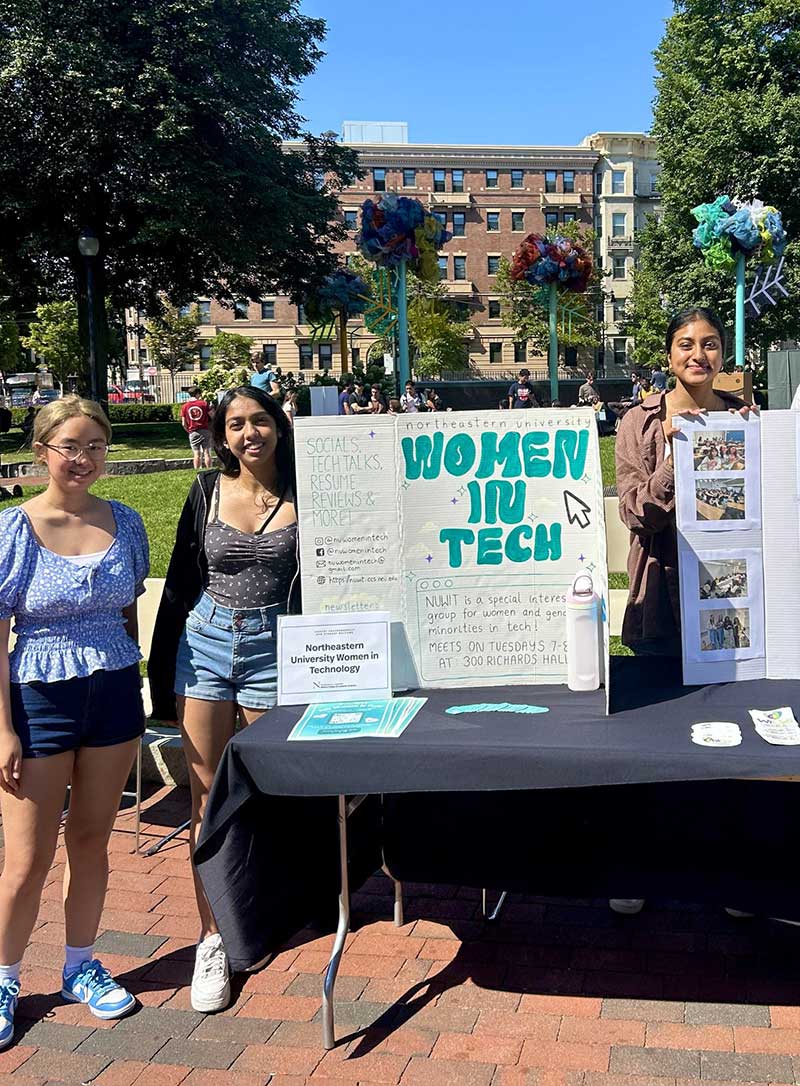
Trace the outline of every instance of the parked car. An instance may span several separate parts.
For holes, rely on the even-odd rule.
[[[155,402],[155,397],[150,386],[146,382],[134,381],[128,381],[124,386],[114,385],[109,386],[108,395],[109,403],[120,403]]]
[[[52,402],[60,398],[60,394],[58,390],[54,388],[43,388],[38,390],[38,393],[34,394],[35,403],[42,405]]]

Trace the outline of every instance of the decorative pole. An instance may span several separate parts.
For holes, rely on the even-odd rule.
[[[398,351],[398,367],[399,389],[402,394],[406,383],[410,378],[409,346],[408,339],[407,286],[406,261],[402,259],[397,267],[397,277]]]
[[[555,402],[559,399],[558,382],[558,356],[559,358],[557,319],[558,295],[557,285],[554,280],[549,287],[549,375],[550,381],[551,403]]]
[[[735,274],[735,364],[737,369],[743,370],[745,361],[745,279],[747,257],[756,254],[762,267],[772,265],[782,258],[787,242],[779,210],[757,199],[747,202],[721,195],[711,203],[699,205],[691,210],[698,224],[693,233],[694,246],[703,252],[706,265],[715,271]],[[753,305],[754,314],[759,315],[758,305]],[[753,290],[757,291],[759,280],[758,274]]]
[[[735,364],[738,369],[743,370],[745,359],[745,275],[746,257],[744,251],[738,251],[736,258],[736,281],[735,304]]]

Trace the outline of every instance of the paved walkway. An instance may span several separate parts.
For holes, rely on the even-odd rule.
[[[340,1047],[326,1055],[321,1048],[319,1017],[321,980],[331,941],[306,931],[259,973],[236,978],[234,1005],[224,1014],[205,1017],[190,1011],[188,990],[197,925],[185,839],[149,859],[133,855],[133,818],[123,813],[113,836],[110,887],[97,948],[107,965],[140,997],[141,1010],[119,1023],[99,1023],[84,1007],[62,1004],[59,995],[63,940],[60,898],[65,850],[59,848],[24,967],[17,1045],[0,1054],[0,1083],[16,1086],[91,1083],[95,1086],[328,1086],[358,1083],[415,1086],[736,1086],[746,1083],[776,1086],[800,1083],[800,931],[768,921],[731,921],[721,910],[672,905],[649,908],[638,918],[615,917],[602,902],[512,897],[499,925],[482,924],[475,890],[419,885],[407,887],[405,927],[392,926],[390,883],[375,876],[354,899],[355,920],[338,983]],[[150,838],[181,823],[189,806],[186,793],[163,789],[146,802],[145,833]]]

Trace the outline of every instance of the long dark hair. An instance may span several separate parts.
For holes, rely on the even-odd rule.
[[[668,356],[670,353],[673,340],[679,329],[693,321],[704,320],[715,328],[720,338],[723,356],[725,352],[726,342],[726,336],[724,326],[718,315],[710,308],[699,306],[683,308],[672,316],[666,331],[665,340],[665,349]]]
[[[289,486],[294,491],[295,476],[294,453],[291,427],[284,411],[272,397],[260,389],[249,385],[238,387],[227,392],[217,406],[213,421],[213,438],[215,451],[222,464],[223,474],[236,478],[240,472],[240,462],[225,444],[225,429],[227,412],[232,401],[239,397],[253,400],[274,420],[277,429],[278,439],[275,454],[275,459],[281,490]]]

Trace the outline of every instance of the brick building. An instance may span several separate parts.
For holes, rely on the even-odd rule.
[[[658,177],[655,141],[641,133],[596,133],[575,146],[428,145],[408,143],[406,124],[345,122],[344,141],[358,149],[364,177],[341,193],[341,209],[349,237],[338,246],[344,258],[354,252],[360,204],[388,190],[416,198],[441,219],[453,236],[439,252],[440,272],[449,296],[459,303],[473,330],[467,345],[472,365],[487,375],[506,375],[526,363],[532,370],[546,368],[546,360],[515,341],[511,329],[503,325],[495,284],[500,257],[510,255],[529,232],[545,232],[573,219],[597,232],[596,257],[611,274],[604,285],[606,300],[595,315],[603,327],[603,357],[608,374],[624,370],[629,345],[620,328],[636,255],[634,236],[646,213],[657,211]],[[337,339],[314,343],[302,309],[280,295],[239,301],[232,310],[211,299],[199,299],[202,342],[221,331],[234,331],[252,338],[254,352],[261,351],[268,364],[280,366],[286,372],[350,369],[354,362],[364,362],[373,339],[357,318],[348,325],[349,355],[343,368]],[[138,344],[129,337],[130,364],[148,363],[146,337]],[[203,345],[197,368],[207,367],[209,348]]]

